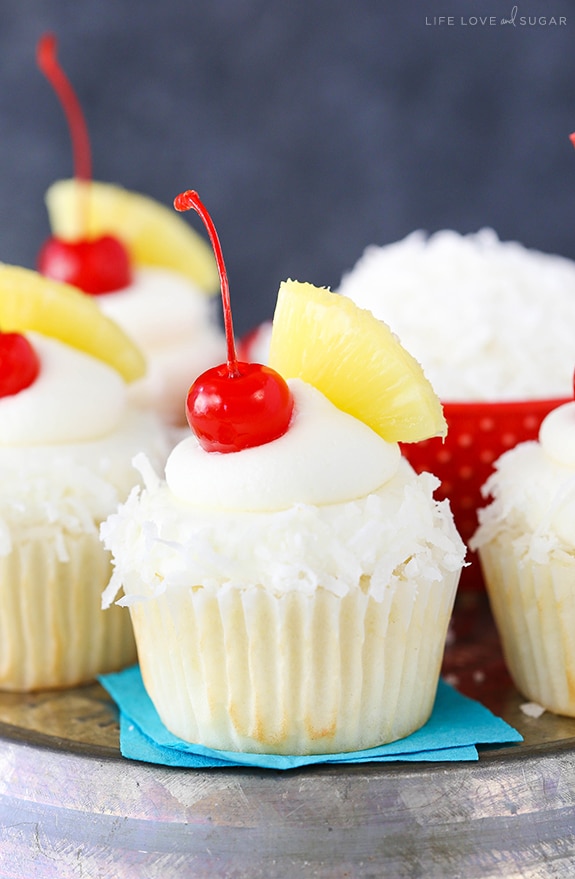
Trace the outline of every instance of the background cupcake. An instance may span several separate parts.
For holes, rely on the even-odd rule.
[[[166,454],[166,437],[155,415],[136,410],[127,403],[127,382],[143,374],[144,359],[122,331],[101,314],[94,302],[72,287],[49,281],[29,270],[0,266],[0,284],[0,348],[0,689],[23,690],[70,686],[92,680],[101,672],[117,669],[135,660],[135,646],[129,620],[116,609],[111,615],[101,612],[101,593],[110,576],[110,559],[98,540],[98,525],[128,494],[139,478],[130,461],[142,449],[160,466]]]
[[[575,716],[575,643],[573,636],[575,617],[575,404],[571,402],[554,410],[543,421],[538,440],[521,444],[504,454],[495,464],[495,471],[484,487],[484,495],[493,497],[492,503],[479,511],[480,526],[472,541],[472,546],[478,550],[491,605],[502,643],[505,659],[517,688],[531,700],[556,713]]]

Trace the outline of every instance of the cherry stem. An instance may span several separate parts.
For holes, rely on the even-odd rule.
[[[223,255],[218,235],[213,222],[207,210],[203,204],[197,192],[193,190],[187,190],[177,196],[174,200],[174,206],[176,210],[182,212],[192,209],[196,211],[204,223],[211,241],[214,252],[220,280],[223,308],[224,325],[227,347],[227,365],[229,377],[233,378],[239,376],[238,361],[235,346],[230,297],[229,284]]]
[[[92,175],[92,166],[90,142],[85,118],[78,98],[69,80],[59,64],[56,53],[57,41],[53,34],[47,33],[42,36],[38,42],[36,56],[38,66],[53,87],[65,113],[71,137],[74,166],[74,175],[79,181],[90,182]],[[87,209],[85,196],[80,205],[80,215],[83,227],[87,227]]]

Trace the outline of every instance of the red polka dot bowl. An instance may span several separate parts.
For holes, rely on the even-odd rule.
[[[542,421],[549,412],[569,400],[563,398],[514,402],[454,402],[442,404],[449,429],[446,439],[435,438],[418,443],[402,445],[402,451],[417,472],[430,471],[442,481],[435,494],[438,499],[449,498],[457,527],[464,541],[468,542],[477,527],[477,509],[488,502],[481,496],[481,488],[493,469],[493,462],[509,449],[521,442],[536,439]],[[459,590],[484,588],[479,564],[474,554],[468,552],[469,567],[464,569]]]

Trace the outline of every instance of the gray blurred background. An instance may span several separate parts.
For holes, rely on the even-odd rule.
[[[335,287],[368,244],[393,242],[415,229],[472,231],[489,224],[503,238],[575,258],[575,152],[567,137],[575,128],[575,3],[560,0],[340,0],[0,0],[0,165],[1,169],[0,260],[34,267],[37,249],[49,231],[42,195],[53,179],[72,175],[72,154],[63,112],[35,62],[36,41],[45,30],[57,35],[60,59],[83,104],[91,136],[95,179],[117,182],[169,204],[181,189],[196,188],[211,211],[219,231],[229,273],[236,328],[241,334],[272,313],[279,281],[287,277]],[[438,16],[453,16],[452,23],[439,23]],[[187,219],[201,229],[195,215]]]

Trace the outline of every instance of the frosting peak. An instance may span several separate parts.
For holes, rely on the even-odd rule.
[[[575,469],[575,402],[570,402],[555,409],[544,419],[539,432],[539,441],[547,457],[560,465]]]
[[[400,454],[398,445],[387,443],[362,422],[336,408],[318,390],[298,379],[293,379],[288,382],[294,398],[294,412],[288,432],[272,442],[233,453],[204,452],[194,436],[185,439],[171,453],[166,466],[166,481],[172,493],[181,500],[196,507],[222,511],[237,510],[259,512],[286,509],[295,504],[329,505],[353,500],[375,491],[392,478],[399,466]]]

